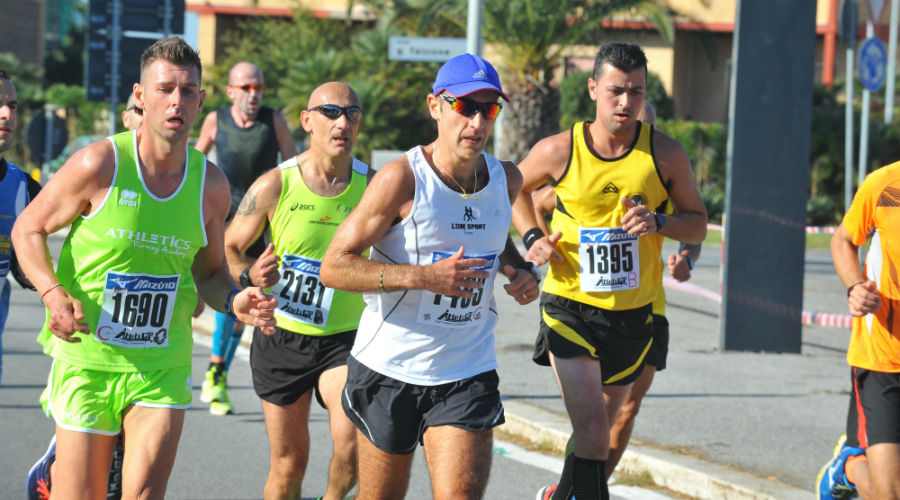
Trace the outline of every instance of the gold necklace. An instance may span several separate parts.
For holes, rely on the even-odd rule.
[[[474,196],[474,191],[477,190],[478,185],[477,172],[477,164],[476,164],[474,173],[475,181],[473,191],[473,193],[468,193],[455,178],[452,174],[446,173],[445,175],[449,176],[458,187],[462,194],[459,196],[463,199],[467,199],[471,197],[474,201],[480,198],[480,196]],[[437,144],[435,144],[433,156],[434,167],[439,176],[442,172],[438,164],[438,158],[437,160],[438,153]]]

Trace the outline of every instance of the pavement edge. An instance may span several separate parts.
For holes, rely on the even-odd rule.
[[[813,492],[696,458],[638,444],[631,443],[623,456],[618,467],[629,474],[648,474],[656,484],[685,495],[702,500],[772,500],[790,498],[814,498]],[[499,430],[563,453],[572,430],[567,416],[513,399],[504,399],[506,423]]]

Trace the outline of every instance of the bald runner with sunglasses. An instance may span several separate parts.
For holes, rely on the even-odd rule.
[[[240,62],[231,69],[226,93],[233,103],[230,107],[209,113],[204,120],[195,148],[205,154],[215,146],[216,162],[227,177],[231,190],[231,206],[226,221],[230,221],[250,185],[262,174],[277,165],[279,151],[282,159],[294,158],[297,154],[286,120],[280,112],[261,105],[265,86],[262,71],[250,62]],[[225,415],[235,412],[227,392],[226,376],[240,340],[244,325],[234,322],[226,315],[216,313],[210,362],[201,391],[201,400],[210,404],[210,412],[215,415]],[[254,242],[248,253],[254,257],[260,256],[265,247],[265,242],[261,239]],[[245,275],[241,280],[241,286],[249,286]]]
[[[405,497],[414,453],[419,443],[424,445],[434,498],[481,499],[489,477],[492,448],[492,428],[504,422],[492,333],[499,317],[493,297],[494,281],[501,271],[509,281],[503,288],[521,304],[532,302],[538,292],[536,270],[525,262],[508,236],[512,203],[521,188],[522,177],[513,162],[502,162],[483,151],[500,108],[499,99],[506,99],[494,68],[482,58],[467,54],[448,60],[439,71],[427,100],[428,111],[437,124],[438,138],[430,144],[416,147],[379,169],[358,205],[337,231],[322,263],[321,276],[326,286],[363,293],[366,303],[349,362],[342,402],[345,411],[358,430],[359,466],[359,500],[398,499]]]
[[[275,314],[278,328],[272,336],[255,329],[250,358],[254,389],[261,400],[270,447],[270,468],[263,492],[263,498],[299,498],[309,452],[308,420],[313,393],[321,406],[328,410],[333,449],[324,499],[342,500],[356,483],[356,431],[341,407],[341,395],[346,377],[348,359],[364,304],[360,294],[330,289],[320,284],[319,267],[328,245],[340,224],[358,203],[370,177],[367,165],[351,156],[360,128],[362,116],[360,101],[353,89],[341,82],[328,82],[316,88],[310,96],[308,109],[301,112],[300,121],[309,138],[310,148],[262,175],[251,185],[225,234],[226,257],[233,277],[248,276],[251,283],[271,290],[280,303]],[[246,253],[248,249],[268,228],[271,242],[258,260]]]

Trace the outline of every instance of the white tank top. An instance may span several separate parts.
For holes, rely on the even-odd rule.
[[[465,199],[441,180],[423,157],[421,146],[406,152],[416,183],[412,209],[407,217],[391,228],[370,250],[370,260],[392,264],[426,265],[454,254],[462,245],[466,257],[485,258],[490,264],[484,269],[491,273],[480,292],[470,299],[438,295],[426,290],[407,290],[384,293],[363,294],[367,305],[362,315],[352,354],[360,362],[375,371],[406,383],[430,386],[461,380],[496,368],[493,331],[497,321],[497,311],[493,296],[494,281],[500,265],[499,257],[505,247],[511,218],[511,209],[504,167],[494,156],[484,154],[490,178],[485,188]]]

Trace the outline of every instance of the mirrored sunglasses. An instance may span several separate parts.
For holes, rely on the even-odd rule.
[[[348,120],[355,122],[361,117],[361,108],[357,106],[343,107],[331,104],[324,104],[309,109],[309,111],[318,111],[331,120],[336,120],[343,114],[347,116]]]
[[[252,84],[237,85],[231,87],[237,88],[249,93],[252,90],[262,91],[267,87],[262,83],[250,83]]]
[[[466,117],[471,118],[477,113],[481,112],[483,117],[488,120],[496,118],[502,108],[502,104],[498,102],[492,103],[483,103],[460,97],[455,97],[445,94],[439,94],[441,99],[449,103],[452,110]]]

